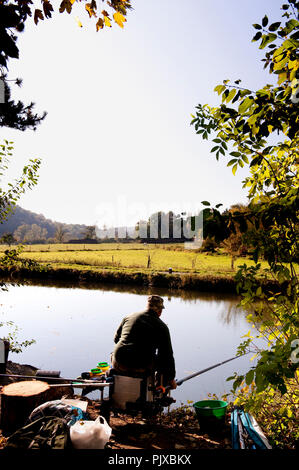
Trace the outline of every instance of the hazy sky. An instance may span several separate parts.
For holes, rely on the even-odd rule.
[[[224,79],[243,79],[242,86],[254,89],[274,80],[262,68],[263,51],[259,51],[257,43],[250,43],[255,31],[251,24],[260,22],[266,12],[271,22],[279,20],[281,0],[215,0],[211,2],[200,0],[133,0],[134,11],[130,12],[123,30],[117,26],[96,33],[95,26],[81,8],[79,15],[85,27],[79,28],[73,16],[64,14],[35,25],[32,20],[28,20],[25,31],[19,38],[20,60],[10,60],[10,78],[23,77],[23,88],[14,87],[14,95],[26,103],[34,100],[38,112],[48,111],[48,116],[36,131],[21,132],[0,128],[0,137],[16,142],[11,174],[17,176],[28,158],[41,157],[42,161],[38,186],[21,198],[21,206],[57,221],[70,223],[99,224],[134,224],[138,219],[147,217],[156,210],[192,211],[202,208],[201,200],[209,200],[212,204],[223,203],[225,208],[236,202],[246,202],[246,193],[241,184],[248,170],[244,169],[233,176],[224,159],[218,162],[210,152],[213,144],[202,140],[190,125],[191,115],[198,103],[218,104],[218,96],[212,89]]]

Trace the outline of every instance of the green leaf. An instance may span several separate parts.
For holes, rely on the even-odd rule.
[[[212,148],[211,153],[215,151],[220,147],[218,146],[216,146]]]
[[[269,28],[269,31],[276,31],[279,27],[281,23],[282,22],[276,22],[272,24],[271,24]]]
[[[273,33],[269,33],[271,34],[265,35],[264,34],[263,39],[260,46],[259,45],[259,49],[263,49],[269,44],[276,40],[277,36],[277,35]]]
[[[265,15],[262,21],[262,26],[265,27],[267,26],[269,20],[268,19],[267,15]]]
[[[228,103],[233,99],[237,92],[237,90],[236,89],[232,89],[229,93],[227,97],[226,102]]]
[[[252,42],[258,41],[262,36],[262,32],[257,32],[255,36],[253,37]]]
[[[207,201],[202,201],[201,203],[206,206],[210,206],[210,203]]]
[[[262,26],[258,24],[254,24],[252,25],[255,29],[259,30],[262,29]]]
[[[233,376],[231,376],[226,379],[226,381],[230,381],[234,379],[235,379],[235,375]]]
[[[297,20],[293,19],[289,20],[286,24],[286,25],[284,29],[287,34],[289,34],[292,30],[293,32],[293,29],[299,26],[299,22]]]
[[[254,376],[254,370],[250,370],[246,375],[245,377],[245,381],[247,385],[249,385],[253,382]]]
[[[232,103],[234,103],[239,100],[240,96],[240,89],[234,98],[233,97]]]
[[[226,87],[223,85],[219,85],[215,87],[214,90],[214,91],[218,93],[219,96],[223,91],[224,91]]]
[[[238,387],[239,387],[244,379],[244,376],[243,375],[238,377],[237,378],[234,383],[233,386],[233,387],[234,392],[237,388]]]
[[[271,93],[270,90],[260,89],[262,90],[258,90],[256,93],[256,94],[258,97],[262,97],[267,96],[269,98],[271,97]]]
[[[227,146],[225,142],[223,141],[222,140],[221,144],[224,149],[227,150]]]
[[[275,71],[279,71],[283,69],[288,62],[289,61],[289,57],[287,56],[285,57],[279,62],[275,63],[274,68],[273,70]]]
[[[238,111],[240,113],[245,113],[248,108],[252,105],[254,104],[254,100],[252,98],[248,97],[244,99],[239,106]]]
[[[237,170],[238,166],[239,165],[235,164],[232,169],[232,172],[235,176],[235,174]]]
[[[283,42],[283,47],[289,50],[291,49],[295,49],[299,47],[299,41],[294,40],[290,40],[288,39]]]
[[[228,89],[226,90],[225,91],[222,96],[222,102],[225,102],[229,94],[229,90]]]
[[[247,89],[243,90],[240,90],[240,94],[242,98],[243,97],[249,94],[251,94],[251,91]]]
[[[230,152],[230,155],[237,157],[241,156],[241,153],[239,152]]]
[[[285,48],[282,46],[281,46],[275,51],[274,51],[273,55],[273,59],[277,57],[277,56],[281,54],[285,54]],[[279,60],[281,60],[280,58]]]
[[[260,287],[258,287],[256,291],[256,296],[259,297],[262,293],[262,288]]]
[[[232,165],[239,160],[236,159],[233,159],[229,161],[227,165],[228,167]]]

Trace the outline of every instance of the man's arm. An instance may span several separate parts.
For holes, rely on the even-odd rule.
[[[114,343],[117,343],[119,340],[121,336],[123,326],[125,319],[123,319],[116,332],[114,338]]]
[[[175,365],[171,340],[169,330],[165,323],[161,329],[161,335],[160,344],[158,348],[158,367],[161,374],[163,374],[164,382],[167,382],[172,385],[172,388],[175,388],[175,383],[174,379],[176,374]]]

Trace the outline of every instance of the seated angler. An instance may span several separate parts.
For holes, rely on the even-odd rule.
[[[147,307],[145,311],[129,315],[124,318],[116,332],[114,339],[115,345],[114,351],[112,357],[112,367],[118,372],[132,376],[138,374],[153,375],[153,373],[161,377],[163,386],[169,386],[172,390],[177,387],[175,380],[175,364],[169,330],[167,326],[160,318],[164,308],[163,299],[157,295],[153,295],[148,298]]]

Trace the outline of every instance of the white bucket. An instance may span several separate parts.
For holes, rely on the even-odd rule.
[[[126,409],[126,402],[136,402],[140,398],[141,392],[141,386],[142,378],[136,378],[125,376],[114,375],[114,388],[112,396],[113,407],[124,410]]]

